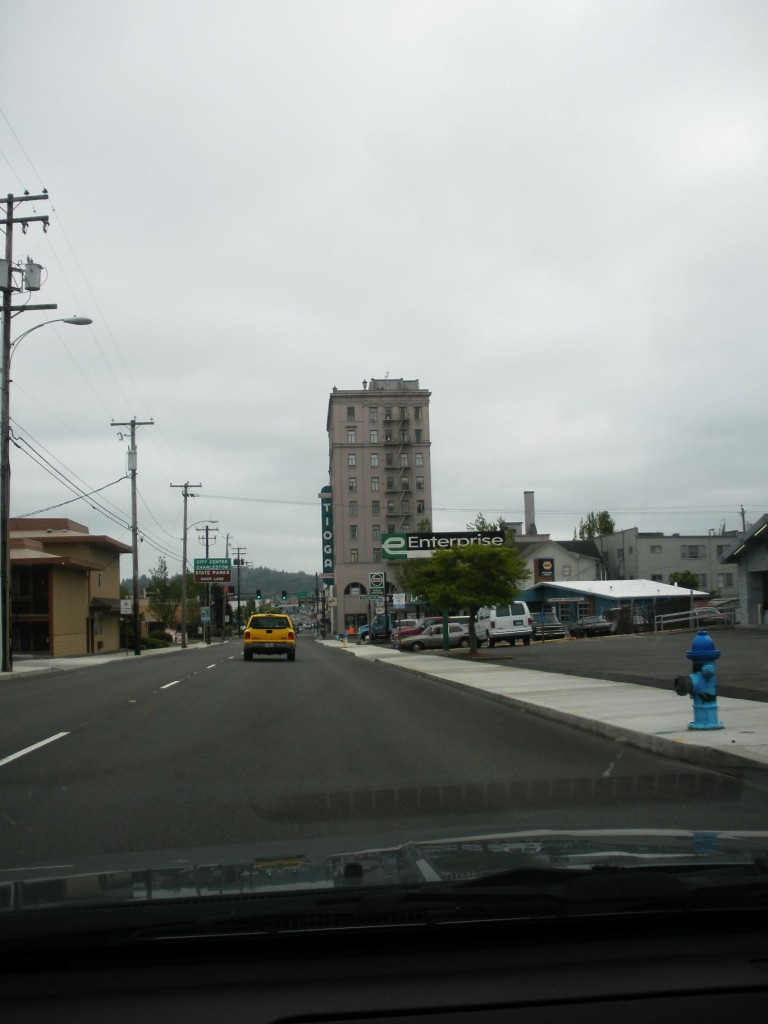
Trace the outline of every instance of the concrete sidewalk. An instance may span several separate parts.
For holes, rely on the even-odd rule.
[[[718,696],[719,718],[725,729],[707,731],[689,730],[687,726],[693,715],[692,700],[676,696],[670,685],[669,691],[636,684],[519,668],[469,659],[462,653],[407,653],[383,646],[345,645],[337,641],[318,641],[354,656],[387,663],[397,668],[463,688],[480,692],[490,698],[509,703],[523,710],[651,751],[710,768],[768,769],[768,703]]]
[[[21,655],[14,658],[12,673],[0,673],[0,679],[11,679],[21,676],[65,670],[74,670],[117,661],[126,662],[137,657],[133,651],[122,650],[114,653],[64,657],[33,657]],[[190,643],[186,649],[178,645],[170,645],[164,648],[149,648],[143,650],[139,658],[152,657],[175,651],[202,649],[219,646],[219,642],[213,645]]]

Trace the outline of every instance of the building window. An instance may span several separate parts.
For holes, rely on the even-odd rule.
[[[416,476],[415,481],[416,481],[415,485],[417,490],[424,490],[424,476]]]
[[[347,406],[347,420],[355,420],[355,406]]]
[[[347,443],[352,444],[356,443],[356,431],[353,429],[347,429]]]
[[[697,574],[699,587],[704,590],[708,585],[707,580],[708,579],[707,574],[702,574]]]
[[[407,430],[401,430],[399,433],[399,438],[401,442],[407,442],[408,440],[408,434]]]
[[[375,500],[371,502],[371,514],[375,516],[380,515],[380,500]]]
[[[706,546],[702,545],[681,545],[681,559],[696,559],[706,557]]]
[[[370,458],[370,464],[373,469],[379,466],[379,453],[371,453]]]
[[[385,429],[385,443],[393,443],[393,433],[391,429]]]
[[[372,406],[369,409],[369,420],[372,424],[378,421],[378,407]]]
[[[369,442],[373,444],[378,444],[378,430],[374,429],[369,431]]]
[[[386,466],[392,466],[394,463],[394,454],[388,451],[385,455],[385,462]]]
[[[348,453],[348,467],[356,467],[356,453]]]
[[[350,524],[349,531],[350,529],[350,539],[358,539],[358,526],[355,524]]]
[[[418,406],[414,406],[414,420],[422,420],[422,407]]]
[[[384,406],[384,420],[392,420],[392,406]]]
[[[400,453],[400,467],[407,467],[409,464],[409,458],[408,453]]]
[[[651,574],[650,578],[652,582],[659,582],[659,583],[663,582],[663,576],[660,574]]]
[[[359,562],[359,550],[356,548],[352,548],[350,551],[350,561],[354,563]]]
[[[394,480],[394,476],[387,476],[386,480],[386,484],[387,490],[394,490],[395,488]]]
[[[371,477],[371,491],[375,492],[379,490],[379,478],[379,476]]]
[[[381,562],[381,547],[373,547],[373,562]]]
[[[417,514],[425,514],[425,504],[424,500],[417,500],[416,508]]]
[[[99,589],[103,589],[103,573],[99,572],[97,574],[97,588]]]
[[[357,516],[358,512],[358,504],[356,500],[349,500],[349,516]]]
[[[406,476],[403,476],[400,483],[403,490],[410,490],[410,478]]]
[[[372,524],[372,538],[375,540],[379,539],[381,534],[381,529],[380,524]]]
[[[407,522],[403,522],[402,527],[402,532],[408,533],[411,532],[411,526],[410,522],[405,521]]]
[[[357,477],[348,477],[348,489],[351,491],[357,491]]]
[[[414,457],[415,459],[415,466],[419,467],[424,465],[424,457],[422,452],[416,452]]]
[[[403,499],[401,502],[401,514],[410,514],[410,499]]]
[[[733,588],[733,574],[729,573],[718,573],[716,576],[716,584],[717,588]]]
[[[387,500],[387,512],[390,516],[395,514],[395,504],[394,500],[390,499],[391,500]]]
[[[415,428],[415,443],[421,443],[423,438],[423,432],[421,428]]]
[[[650,545],[649,552],[650,550],[650,554],[662,554],[662,545]]]

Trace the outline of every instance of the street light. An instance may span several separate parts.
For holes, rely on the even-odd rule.
[[[0,564],[2,568],[2,583],[0,587],[0,672],[12,672],[10,588],[10,379],[11,359],[23,339],[28,335],[44,326],[58,322],[80,326],[90,325],[93,321],[88,317],[57,318],[40,323],[25,331],[12,341],[9,330],[3,331],[2,360],[2,388],[0,404]]]

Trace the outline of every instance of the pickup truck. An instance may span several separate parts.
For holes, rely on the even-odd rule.
[[[358,631],[356,643],[369,643],[387,639],[391,632],[397,625],[395,616],[390,614],[388,617],[388,623],[384,615],[375,615],[370,625],[361,626]]]

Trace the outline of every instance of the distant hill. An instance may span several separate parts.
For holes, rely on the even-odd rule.
[[[259,589],[264,599],[279,597],[284,589],[290,598],[300,591],[313,594],[315,587],[315,575],[302,572],[288,572],[261,566],[257,567],[240,567],[240,593],[243,600],[255,595]],[[139,588],[142,593],[150,584],[150,578],[143,574],[139,579]],[[121,581],[121,586],[131,594],[133,585],[132,578],[127,578]],[[238,568],[232,565],[232,584],[237,585]]]

